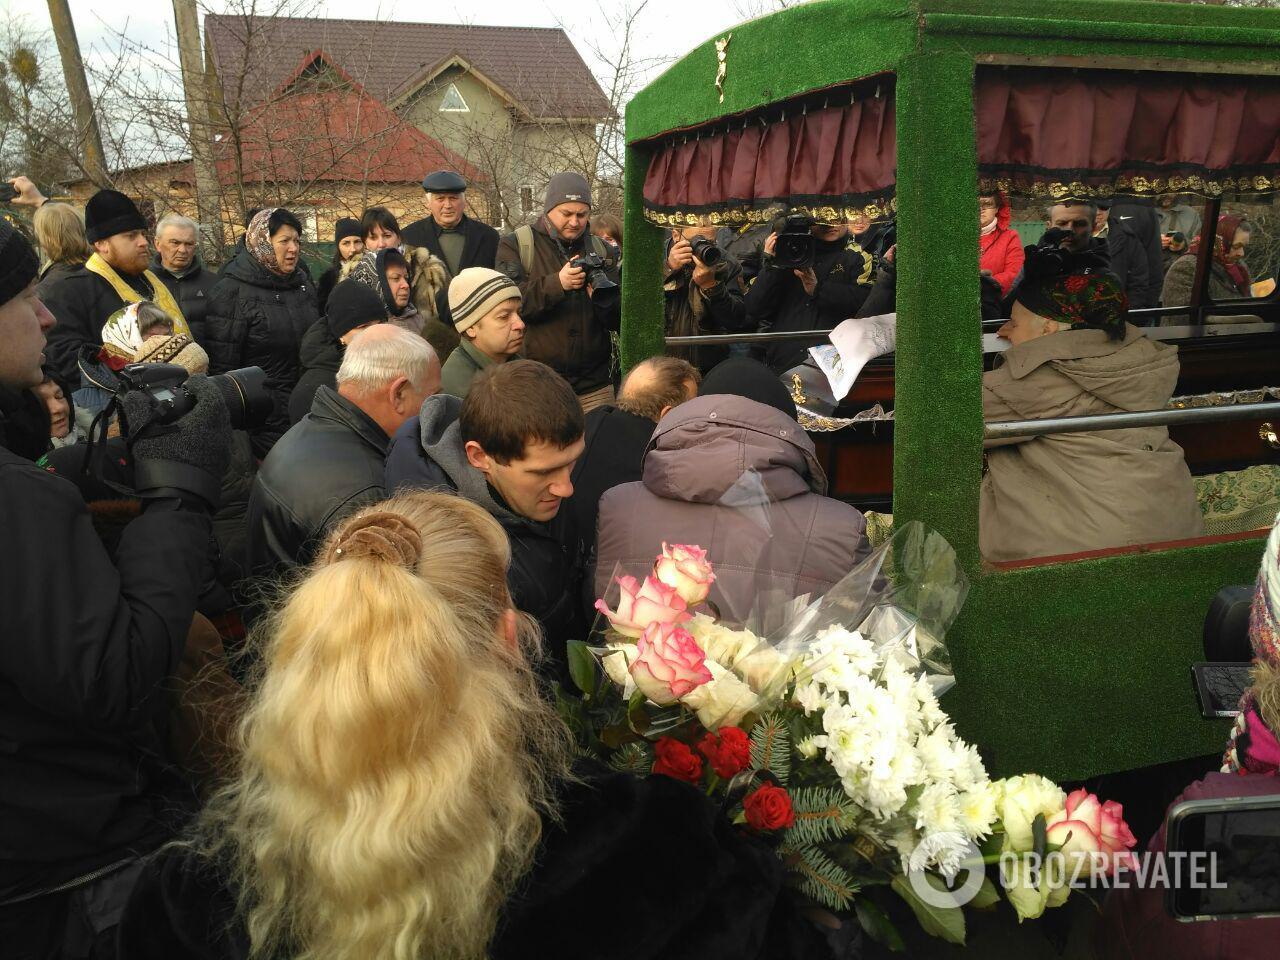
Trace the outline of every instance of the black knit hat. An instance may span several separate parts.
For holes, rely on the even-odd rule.
[[[39,260],[31,245],[23,235],[4,219],[0,217],[0,307],[21,294],[38,273]]]
[[[705,377],[699,389],[699,396],[718,394],[739,396],[773,407],[793,419],[797,417],[796,405],[789,392],[777,375],[761,362],[748,358],[730,358],[716,365]]]
[[[335,226],[335,243],[341,243],[342,240],[348,237],[357,237],[363,239],[364,236],[359,219],[345,217],[337,220]]]
[[[386,321],[388,317],[387,308],[379,294],[369,286],[356,280],[346,279],[336,285],[328,301],[326,321],[332,335],[338,339],[356,328],[369,323]]]
[[[148,230],[148,224],[133,201],[124,194],[114,190],[104,189],[93,195],[85,205],[86,240],[91,244],[118,234],[136,230]]]

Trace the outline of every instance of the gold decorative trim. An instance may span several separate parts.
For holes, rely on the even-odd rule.
[[[1128,195],[1156,195],[1170,193],[1192,194],[1212,198],[1235,193],[1253,194],[1280,191],[1280,172],[1275,176],[1259,175],[1223,178],[1219,180],[1209,179],[1196,175],[1163,177],[1123,176],[1101,185],[1087,184],[1077,180],[1068,182],[1039,178],[1033,174],[1025,176],[983,177],[979,178],[979,192],[991,192],[998,191],[1036,198],[1058,200],[1069,197],[1107,197],[1117,193]]]
[[[891,423],[894,419],[894,410],[886,411],[877,403],[873,408],[862,411],[850,418],[835,417],[816,413],[802,406],[797,405],[797,421],[807,432],[835,432],[859,423]]]
[[[1280,387],[1265,387],[1260,388],[1173,397],[1167,405],[1167,409],[1187,409],[1241,405],[1280,400]]]
[[[644,217],[649,222],[662,227],[685,227],[702,225],[704,221],[712,226],[741,226],[767,223],[788,212],[804,213],[823,223],[848,222],[863,215],[874,221],[890,218],[896,213],[896,199],[874,202],[862,207],[822,205],[798,205],[789,207],[779,203],[762,208],[738,207],[699,211],[682,211],[668,212],[644,207]]]

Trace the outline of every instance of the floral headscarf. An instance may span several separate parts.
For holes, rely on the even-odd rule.
[[[386,277],[388,266],[400,266],[409,271],[409,265],[401,253],[393,248],[376,251],[367,251],[358,257],[349,271],[344,271],[344,279],[351,279],[366,285],[378,293],[387,309],[389,316],[399,317],[415,311],[412,298],[404,308],[398,308]]]
[[[1072,327],[1103,330],[1113,340],[1123,340],[1128,309],[1128,298],[1118,278],[1107,270],[1107,264],[1088,251],[1075,253],[1062,249],[1054,243],[1046,244],[1027,246],[1023,280],[1017,288],[1016,300],[1040,316]]]
[[[245,247],[252,257],[267,270],[279,276],[291,276],[282,270],[275,255],[271,240],[269,222],[272,216],[279,208],[264,208],[254,215],[246,229],[245,238]]]
[[[131,362],[143,341],[138,315],[139,302],[128,305],[112,314],[101,330],[101,339],[104,348],[109,354],[126,358]]]

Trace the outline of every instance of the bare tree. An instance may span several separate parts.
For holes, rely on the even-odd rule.
[[[94,102],[90,93],[73,20],[67,0],[47,0],[52,26],[62,63],[65,81],[78,130],[78,142],[85,170],[90,179],[100,186],[109,186],[111,182],[107,169]]]

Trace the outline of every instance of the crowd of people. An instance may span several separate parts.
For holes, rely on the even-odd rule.
[[[14,185],[33,206],[40,254],[8,223],[0,227],[0,524],[13,567],[0,608],[5,752],[0,760],[0,938],[17,957],[121,957],[382,956],[801,957],[837,950],[839,931],[813,924],[784,891],[774,854],[721,821],[700,796],[661,778],[640,781],[574,761],[545,689],[568,675],[567,642],[589,636],[593,598],[603,594],[617,565],[646,561],[677,535],[718,559],[714,599],[723,617],[746,617],[762,575],[789,597],[822,595],[870,551],[863,514],[827,495],[826,476],[781,375],[805,359],[799,342],[774,343],[758,358],[733,346],[673,350],[615,376],[610,335],[620,325],[621,224],[594,217],[588,181],[574,172],[551,178],[540,219],[505,236],[466,215],[465,181],[448,170],[424,178],[430,216],[403,227],[385,207],[337,221],[333,262],[316,283],[301,257],[302,223],[285,207],[251,211],[233,256],[217,274],[200,262],[197,225],[175,214],[150,227],[128,196],[103,189],[80,212]],[[1121,255],[1117,208],[1069,201],[1050,208],[1048,240],[1024,250],[1000,195],[981,197],[979,263],[988,313],[1007,318],[1005,362],[983,380],[989,421],[1157,408],[1177,379],[1177,354],[1127,323],[1128,304],[1153,288],[1141,244]],[[1203,530],[1183,455],[1161,427],[1108,433],[1042,437],[989,447],[983,488],[982,549],[993,560],[1195,536]],[[868,222],[822,224],[790,221],[760,238],[695,227],[670,233],[664,282],[669,333],[811,330],[894,310],[894,230]],[[637,922],[626,945],[607,948],[574,917],[605,915],[616,898],[662,905],[662,923]],[[220,375],[256,366],[269,413],[234,425]],[[1239,290],[1244,223],[1224,218],[1217,230],[1223,276]],[[655,823],[671,845],[658,880],[635,862]],[[786,228],[812,237],[812,258],[800,267],[777,266]],[[154,390],[138,388],[138,363],[171,377]]]

